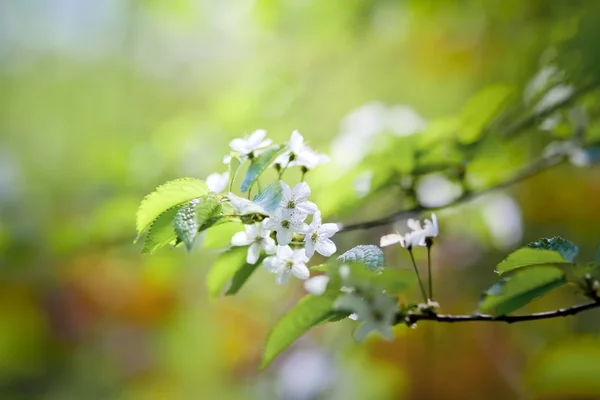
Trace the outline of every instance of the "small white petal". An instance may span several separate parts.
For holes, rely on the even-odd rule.
[[[263,262],[263,266],[268,272],[275,273],[279,272],[283,267],[282,262],[278,257],[274,256],[270,256],[270,257],[265,258]]]
[[[400,243],[404,246],[404,237],[399,234],[395,233],[393,234],[389,234],[382,237],[381,236],[380,243],[380,247],[385,247],[393,244]]]
[[[284,246],[289,244],[292,240],[293,236],[293,232],[280,226],[276,233],[276,236],[278,244]]]
[[[274,254],[276,251],[276,246],[277,246],[274,240],[270,237],[265,237],[263,240],[263,247],[266,253],[269,254]]]
[[[326,257],[328,257],[335,253],[337,249],[335,243],[329,239],[319,239],[315,245],[315,248],[317,252]]]
[[[329,281],[329,277],[326,275],[320,275],[309,279],[305,281],[304,286],[307,291],[313,295],[319,296],[325,292],[327,285]]]
[[[230,164],[231,160],[231,154],[230,156],[229,154],[224,156],[222,162],[227,165]]]
[[[291,135],[288,145],[291,151],[296,154],[300,153],[303,149],[304,139],[300,132],[298,130],[294,130]]]
[[[306,257],[310,258],[314,255],[315,249],[315,245],[312,240],[312,239],[309,238],[305,240],[305,253]]]
[[[294,257],[294,253],[290,246],[284,245],[279,245],[277,248],[277,257],[284,260],[290,260]]]
[[[282,268],[277,274],[276,278],[276,282],[278,285],[282,285],[287,283],[291,272],[286,268]]]
[[[246,232],[238,232],[233,235],[233,236],[231,240],[231,244],[234,246],[244,246],[248,245],[253,242],[252,241],[252,240],[248,238]]]
[[[234,151],[238,152],[241,154],[247,154],[247,141],[243,139],[239,138],[237,138],[232,140],[229,144],[230,148]]]
[[[249,147],[256,148],[263,140],[267,134],[267,131],[263,129],[258,129],[249,135],[249,136],[247,140],[248,144]]]
[[[253,243],[249,246],[247,255],[246,262],[253,265],[258,261],[260,254],[261,247],[257,242]]]
[[[306,201],[310,195],[311,191],[309,185],[305,182],[300,182],[293,188],[292,193],[297,203],[300,203]]]
[[[415,230],[420,230],[422,229],[420,221],[412,218],[411,218],[407,220],[407,224],[410,229]]]
[[[314,203],[310,201],[303,201],[297,203],[296,208],[299,211],[305,214],[313,214],[318,211],[318,206]]]
[[[333,223],[327,223],[322,225],[321,225],[318,230],[319,236],[322,237],[328,238],[332,236],[339,231],[339,228],[337,224]]]
[[[294,264],[291,269],[291,273],[296,277],[299,279],[304,280],[308,279],[310,275],[310,272],[306,265],[302,263],[297,263],[299,264]]]

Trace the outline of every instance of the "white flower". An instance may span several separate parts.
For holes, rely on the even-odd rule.
[[[222,161],[224,165],[229,165],[231,161],[231,157],[232,158],[230,154],[228,154],[224,156]]]
[[[434,212],[431,215],[432,219],[431,220],[427,219],[424,220],[424,226],[423,230],[425,233],[425,237],[429,238],[433,238],[438,236],[439,232],[437,217]]]
[[[312,169],[321,164],[329,161],[329,157],[323,154],[317,153],[304,143],[304,139],[299,131],[296,130],[292,132],[290,139],[287,143],[289,150],[277,157],[273,164],[278,164],[283,167],[300,166],[304,167],[308,169]]]
[[[210,174],[206,179],[206,183],[209,189],[210,190],[216,193],[220,193],[224,191],[227,187],[229,183],[229,172],[226,172],[222,174],[216,173]]]
[[[248,264],[256,264],[259,258],[261,249],[264,249],[267,254],[274,254],[276,250],[276,245],[274,240],[268,235],[271,233],[264,228],[268,219],[266,219],[259,224],[245,225],[245,232],[238,232],[232,237],[231,244],[234,246],[249,246],[246,260]]]
[[[273,215],[272,214],[265,226],[266,229],[272,230],[276,231],[276,237],[279,245],[286,245],[290,243],[295,232],[302,233],[306,232],[307,226],[299,217],[305,216],[303,215],[298,216],[297,214],[286,212],[284,209],[278,208]]]
[[[304,286],[305,288],[310,294],[318,296],[324,293],[327,287],[330,278],[326,275],[319,275],[309,279],[305,281]]]
[[[304,238],[306,255],[309,258],[313,256],[315,251],[326,257],[328,257],[335,253],[337,249],[335,243],[328,238],[332,237],[339,229],[336,223],[331,223],[321,224],[321,214],[318,210],[314,215],[311,224],[309,225]]]
[[[363,341],[371,331],[377,331],[385,340],[393,340],[393,335],[392,326],[394,322],[396,313],[398,309],[395,299],[383,294],[376,294],[369,302],[356,294],[346,294],[339,297],[334,304],[334,309],[347,311],[356,314],[354,317],[363,323],[354,331],[354,337],[359,341]]]
[[[270,139],[264,139],[267,133],[266,130],[260,129],[256,130],[246,138],[237,138],[232,140],[229,144],[232,150],[237,152],[241,154],[242,156],[246,156],[254,152],[255,150],[269,146],[273,141]]]
[[[311,192],[310,188],[306,182],[300,182],[292,189],[285,182],[280,181],[282,192],[282,197],[279,206],[288,213],[302,214],[303,217],[309,214],[313,214],[318,211],[317,205],[314,203],[307,200]]]
[[[277,246],[276,255],[268,257],[264,260],[263,264],[266,270],[272,273],[276,273],[276,283],[280,285],[287,283],[290,275],[293,275],[299,279],[304,280],[308,279],[310,275],[309,269],[306,265],[308,259],[305,255],[303,249],[292,250],[289,246]]]
[[[257,213],[264,215],[269,215],[267,211],[264,208],[250,200],[240,197],[230,192],[228,195],[228,199],[232,205],[240,215],[253,214]]]
[[[425,240],[425,231],[421,229],[417,231],[413,231],[403,235],[396,233],[383,236],[380,240],[380,246],[385,247],[393,244],[400,243],[402,247],[409,248],[426,245]]]

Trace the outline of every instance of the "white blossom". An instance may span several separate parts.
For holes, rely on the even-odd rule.
[[[305,217],[305,214],[296,214],[288,212],[281,208],[278,208],[271,216],[265,226],[266,229],[272,230],[276,231],[276,237],[279,245],[286,245],[290,243],[294,233],[306,233],[307,225],[302,221],[301,217]]]
[[[324,293],[327,287],[327,285],[330,279],[327,275],[319,275],[311,278],[305,281],[304,286],[305,288],[310,294],[318,296]]]
[[[339,230],[337,224],[331,223],[321,224],[321,214],[318,210],[314,215],[311,224],[309,225],[304,238],[306,255],[309,258],[313,256],[315,251],[326,257],[328,257],[335,253],[337,249],[335,243],[329,239]]]
[[[269,272],[277,274],[276,279],[276,283],[280,285],[287,283],[290,275],[294,275],[297,279],[305,280],[309,278],[310,274],[308,267],[306,265],[308,259],[304,253],[303,249],[292,250],[289,246],[277,246],[276,255],[268,257],[263,261],[264,268]]]
[[[342,310],[354,313],[356,318],[363,323],[354,332],[355,339],[359,341],[363,341],[371,331],[377,331],[385,340],[393,340],[393,335],[392,326],[394,322],[396,313],[398,309],[395,299],[389,296],[380,293],[368,300],[361,297],[355,294],[344,294],[337,299],[334,304],[334,308],[338,310]]]
[[[433,238],[438,236],[439,232],[437,217],[434,212],[431,215],[432,219],[431,220],[427,219],[424,220],[424,226],[423,230],[425,233],[425,237],[429,238]]]
[[[228,195],[228,198],[231,204],[236,210],[240,215],[252,214],[259,213],[257,214],[267,215],[269,214],[264,208],[248,199],[240,197],[230,192]]]
[[[297,214],[299,219],[304,219],[302,218],[309,214],[313,214],[318,211],[317,205],[314,203],[307,200],[311,192],[309,185],[305,182],[301,182],[295,185],[293,189],[283,181],[280,181],[282,192],[282,197],[278,206],[289,214]]]
[[[278,156],[274,162],[274,164],[278,164],[283,167],[301,166],[311,170],[319,165],[329,161],[329,157],[323,154],[318,153],[304,143],[304,138],[298,130],[292,132],[290,139],[286,144],[289,150]]]
[[[216,193],[220,193],[224,191],[227,187],[229,183],[229,171],[221,174],[217,173],[210,174],[206,179],[206,183],[209,189],[210,190]]]
[[[412,231],[404,235],[397,233],[389,234],[381,237],[380,242],[380,247],[385,247],[393,244],[400,243],[401,247],[409,248],[426,245],[425,240],[425,231],[421,229],[422,230]]]
[[[261,249],[264,249],[267,254],[274,254],[276,250],[276,245],[274,240],[269,236],[271,232],[264,228],[268,220],[267,218],[259,224],[245,225],[245,231],[236,233],[232,238],[231,243],[234,246],[249,246],[246,260],[248,264],[256,264],[259,258]]]
[[[260,129],[256,130],[246,138],[237,138],[232,140],[229,144],[231,149],[239,153],[243,156],[247,156],[257,150],[268,146],[272,143],[272,139],[265,139],[266,134],[267,134],[266,130]]]

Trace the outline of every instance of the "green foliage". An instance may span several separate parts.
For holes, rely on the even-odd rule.
[[[174,229],[178,239],[184,243],[189,252],[192,247],[197,234],[202,231],[209,228],[217,223],[222,219],[220,215],[220,206],[218,196],[212,192],[199,198],[180,208],[173,221]]]
[[[349,286],[359,287],[361,290],[374,291],[385,291],[389,294],[396,294],[405,291],[413,286],[417,283],[417,278],[413,271],[389,268],[382,269],[375,271],[369,266],[363,263],[356,263],[352,262],[343,265],[349,269],[349,276],[346,281],[350,282]],[[333,266],[335,273],[329,270],[329,275],[339,275],[339,266]]]
[[[457,136],[460,142],[465,144],[469,144],[478,140],[484,132],[485,129],[497,114],[500,109],[505,106],[510,97],[513,92],[512,88],[506,85],[493,85],[487,87],[478,93],[469,100],[463,109],[460,116],[460,123],[458,127]]]
[[[280,153],[285,149],[285,145],[277,145],[279,146],[274,146],[266,150],[259,155],[252,159],[241,185],[241,192],[247,192],[254,184],[260,176],[271,164]]]
[[[333,302],[340,293],[333,291],[329,291],[319,296],[308,295],[303,298],[276,323],[268,337],[263,354],[263,359],[261,364],[261,368],[265,367],[282,351],[310,329],[326,321],[334,321],[339,319],[342,314],[333,310]]]
[[[565,261],[570,262],[574,262],[579,250],[577,245],[566,239],[559,237],[554,237],[552,238],[544,238],[532,243],[528,244],[527,247],[537,249],[551,250],[559,252]]]
[[[247,247],[234,247],[226,252],[222,253],[213,264],[206,278],[206,283],[209,295],[212,298],[216,298],[227,284],[236,274],[239,270],[245,267],[246,261]]]
[[[358,245],[339,256],[338,259],[343,262],[357,262],[362,263],[370,269],[374,271],[380,270],[385,267],[385,261],[383,253],[379,247],[372,245]]]
[[[511,254],[497,266],[496,273],[503,274],[521,268],[538,265],[551,264],[572,264],[578,252],[578,247],[571,242],[562,238],[556,237],[549,239],[541,239],[515,251]]]
[[[526,384],[536,398],[600,398],[600,350],[600,342],[597,337],[585,337],[577,339],[564,341],[551,346],[531,363],[526,374]]]
[[[257,262],[258,263],[253,264],[245,263],[235,272],[231,278],[231,283],[225,295],[233,295],[237,293],[255,271],[262,263],[265,257],[260,257]]]
[[[158,216],[151,225],[146,236],[142,253],[151,254],[162,247],[175,242],[177,235],[174,228],[173,221],[177,214],[181,206],[176,206],[170,208]]]
[[[252,201],[260,206],[269,213],[273,213],[277,208],[281,199],[282,195],[282,190],[281,186],[280,181],[276,181],[262,188],[256,196],[255,195]]]
[[[522,307],[535,299],[556,288],[561,286],[566,283],[565,273],[559,268],[548,266],[537,266],[517,271],[514,275],[504,278],[489,289],[483,295],[479,305],[479,311],[486,313],[488,312],[497,317],[508,314]]]
[[[201,196],[209,192],[208,188],[205,182],[201,180],[192,178],[181,178],[166,183],[160,186],[153,192],[147,195],[142,201],[138,209],[136,225],[138,235],[138,239],[143,232],[163,213],[170,208],[184,203]]]
[[[229,175],[229,182],[228,189],[229,187],[229,192],[232,192],[233,186],[235,182],[238,173],[240,169],[242,163],[238,156],[232,153],[230,155],[230,162],[228,167]]]

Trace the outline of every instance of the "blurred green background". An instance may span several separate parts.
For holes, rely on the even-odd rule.
[[[317,150],[333,155],[332,163],[308,179],[332,222],[355,222],[386,215],[402,204],[390,194],[358,206],[341,210],[341,194],[326,187],[362,155],[365,137],[404,137],[420,130],[434,136],[480,90],[501,84],[516,88],[515,102],[522,104],[528,82],[548,66],[559,68],[558,84],[579,87],[600,76],[600,17],[598,1],[492,0],[433,1],[353,0],[104,0],[0,0],[0,399],[511,399],[600,397],[595,378],[600,349],[592,337],[600,327],[598,311],[575,317],[516,325],[485,324],[449,326],[422,323],[416,330],[399,327],[393,343],[373,339],[359,346],[351,340],[352,324],[345,322],[321,328],[302,338],[263,372],[258,369],[262,345],[275,321],[304,293],[298,280],[277,288],[271,275],[259,269],[239,295],[210,300],[203,281],[217,250],[204,248],[187,255],[182,249],[164,249],[151,256],[142,256],[135,239],[135,211],[142,197],[164,181],[184,176],[202,177],[227,170],[220,162],[231,139],[264,127],[275,141],[286,141],[293,129],[299,129]],[[600,172],[596,169],[563,165],[505,190],[439,214],[442,234],[434,255],[438,298],[445,312],[473,312],[480,293],[495,280],[494,267],[512,247],[540,237],[562,235],[580,244],[582,259],[591,259],[599,242]],[[473,162],[474,182],[487,182],[542,153],[549,141],[572,134],[571,126],[544,120],[524,133],[527,153],[519,142],[489,144]],[[378,243],[380,236],[393,230],[389,227],[340,234],[335,239],[341,251],[360,243]],[[422,182],[421,195],[435,200],[455,190],[445,179],[435,175]],[[563,289],[526,309],[539,310],[561,307],[583,299]],[[585,99],[591,141],[600,139],[598,95],[591,92]],[[581,373],[570,377],[568,371],[538,371],[545,357],[557,357],[557,364],[583,366]],[[407,266],[404,252],[385,250],[390,265]],[[568,348],[558,355],[551,351],[562,343]]]

